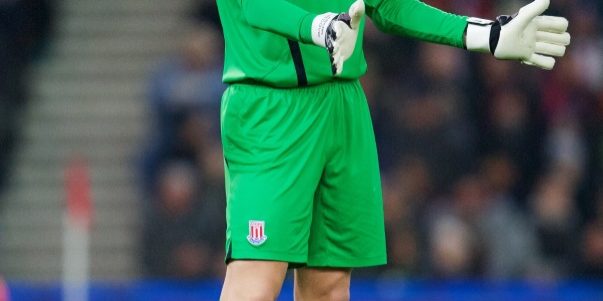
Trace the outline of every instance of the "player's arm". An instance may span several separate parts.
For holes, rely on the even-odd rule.
[[[464,32],[467,25],[467,18],[453,14],[447,13],[424,3],[418,0],[366,0],[366,12],[376,26],[383,32],[398,35],[407,36],[429,42],[454,46],[460,48],[464,48]]]
[[[312,43],[311,26],[313,20],[317,15],[309,12],[285,0],[241,0],[243,16],[248,24],[259,29],[269,31],[286,37],[293,40],[308,43]]]
[[[330,56],[334,76],[342,73],[344,61],[352,55],[357,38],[360,21],[364,14],[365,8],[363,1],[358,0],[350,6],[349,12],[340,13],[326,12],[319,15],[311,13],[285,0],[241,0],[243,15],[248,24],[259,29],[269,31],[286,37],[290,39],[306,43],[312,43],[318,46],[326,48]]]
[[[564,56],[566,47],[570,41],[570,35],[566,32],[568,25],[567,19],[559,17],[540,16],[549,6],[550,0],[537,0],[525,6],[516,14],[512,16],[501,16],[494,21],[472,18],[450,14],[429,6],[417,0],[367,0],[367,13],[381,30],[395,34],[404,35],[432,42],[465,48],[472,51],[485,52],[491,52],[497,59],[516,60],[545,69],[552,69],[555,63],[554,57]]]

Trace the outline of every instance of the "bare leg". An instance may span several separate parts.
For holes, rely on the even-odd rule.
[[[351,269],[327,269],[305,268],[295,270],[295,301],[348,301],[350,297],[349,291],[351,276]]]
[[[221,301],[274,301],[278,296],[287,271],[288,263],[284,262],[268,261],[236,260],[228,264],[225,279],[220,298]]]

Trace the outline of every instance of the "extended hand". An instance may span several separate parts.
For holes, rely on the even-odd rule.
[[[500,16],[494,21],[473,18],[469,18],[466,40],[467,49],[479,51],[490,51],[497,59],[512,60],[518,60],[526,64],[549,70],[555,66],[555,57],[561,57],[565,54],[566,48],[570,43],[570,34],[566,32],[568,27],[568,20],[562,17],[540,16],[549,6],[551,0],[537,0],[521,8],[517,14],[512,16]]]

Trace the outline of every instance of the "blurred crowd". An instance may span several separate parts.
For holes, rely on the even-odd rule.
[[[12,165],[13,150],[19,139],[19,131],[22,115],[28,99],[28,85],[29,67],[34,60],[43,55],[51,35],[54,16],[53,5],[53,0],[0,0],[0,194],[3,189]]]
[[[565,58],[560,60],[553,72],[544,72],[518,63],[497,61],[489,56],[382,34],[368,23],[365,34],[365,49],[370,71],[361,79],[371,107],[381,161],[389,256],[389,265],[357,272],[378,277],[465,278],[530,278],[603,277],[603,106],[603,35],[598,21],[603,15],[603,5],[600,1],[555,0],[548,14],[567,16],[570,21],[572,44]],[[143,261],[148,276],[186,278],[218,277],[223,272],[224,214],[223,172],[219,136],[219,104],[224,85],[220,82],[223,48],[215,1],[202,1],[191,17],[197,24],[186,37],[180,53],[160,64],[149,83],[149,104],[152,114],[152,135],[144,152],[141,176],[148,208],[143,247],[145,254]],[[492,17],[502,12],[514,12],[526,1],[425,1],[450,12],[473,16]]]
[[[160,63],[150,80],[148,94],[152,122],[147,146],[143,152],[141,168],[141,184],[147,208],[142,247],[143,263],[148,275],[156,277],[172,277],[190,279],[213,276],[222,273],[224,262],[225,205],[224,171],[219,136],[219,111],[221,95],[225,88],[221,81],[221,59],[222,45],[219,29],[206,22],[190,28],[185,34],[180,52]]]
[[[597,20],[601,17],[601,1],[553,1],[549,13],[569,17],[572,44],[565,58],[561,59],[553,72],[545,72],[515,63],[497,61],[487,55],[467,54],[461,50],[409,41],[382,35],[371,29],[365,34],[367,55],[372,68],[363,80],[372,109],[382,164],[390,262],[385,274],[433,277],[537,277],[542,278],[603,276],[603,177],[603,36]],[[446,10],[476,16],[492,16],[499,12],[516,11],[522,1],[432,1],[431,3]]]
[[[414,139],[446,134],[440,139],[426,142],[434,148],[447,150],[434,156],[427,150],[419,149],[400,152],[420,157],[413,160],[420,170],[424,164],[426,189],[410,198],[424,199],[410,215],[422,217],[423,227],[429,233],[410,235],[410,242],[415,241],[424,260],[419,266],[428,267],[427,275],[493,276],[498,277],[529,276],[549,277],[602,275],[601,214],[597,209],[603,206],[601,192],[603,155],[603,42],[597,18],[601,12],[600,2],[554,1],[549,13],[567,16],[570,20],[573,41],[566,58],[559,60],[554,72],[545,72],[517,64],[496,61],[488,56],[460,56],[450,49],[424,45],[419,46],[418,70],[430,70],[420,82],[434,81],[429,90],[414,92],[418,101],[408,98],[409,104],[397,103],[414,117],[405,118],[409,124],[399,127],[401,133],[410,132],[410,137],[399,140],[405,149],[423,143]],[[470,11],[470,7],[450,8],[476,15],[491,15],[486,11],[514,11],[509,1],[500,1],[500,6],[480,7],[483,11]],[[444,247],[457,244],[467,251],[455,261]],[[439,60],[425,60],[420,57],[430,52]],[[403,167],[393,169],[393,174],[411,172]],[[425,125],[425,120],[439,114],[439,118]],[[386,125],[394,118],[383,116]],[[446,227],[448,232],[442,232],[442,225],[451,224]],[[391,149],[400,150],[401,146],[392,145]],[[416,178],[411,173],[405,177]]]

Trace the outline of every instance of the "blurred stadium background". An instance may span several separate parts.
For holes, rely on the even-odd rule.
[[[0,0],[0,277],[0,300],[61,300],[62,281],[75,260],[65,249],[67,199],[81,216],[90,213],[89,270],[91,300],[216,300],[223,272],[224,191],[219,132],[219,104],[224,85],[220,83],[223,44],[214,0]],[[603,5],[600,0],[553,0],[549,13],[568,17],[573,40],[567,55],[552,72],[543,72],[516,63],[500,62],[486,56],[384,35],[368,24],[364,38],[369,71],[362,81],[371,105],[382,166],[389,254],[389,265],[355,272],[352,300],[603,300],[603,35],[602,30]],[[515,11],[524,1],[483,0],[425,1],[451,12],[486,17]],[[284,288],[283,300],[291,299],[289,289]]]

